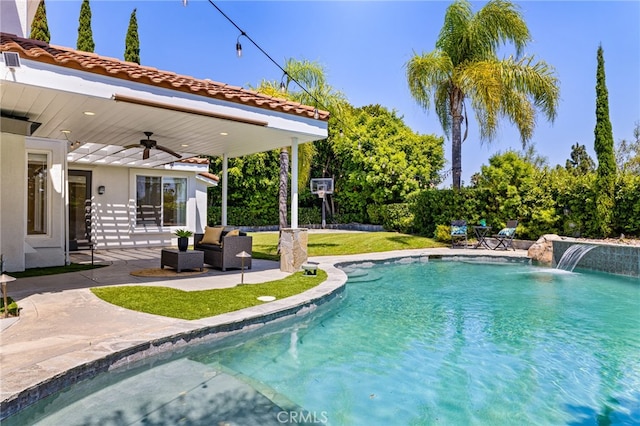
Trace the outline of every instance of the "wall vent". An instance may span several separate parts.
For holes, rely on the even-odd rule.
[[[3,59],[5,63],[6,66],[10,68],[17,68],[21,67],[20,60],[18,53],[14,52],[2,52]]]

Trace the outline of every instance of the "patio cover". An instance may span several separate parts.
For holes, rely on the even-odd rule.
[[[152,131],[154,140],[186,158],[199,155],[222,156],[224,165],[231,158],[288,146],[293,148],[292,174],[296,174],[297,145],[326,138],[329,113],[304,105],[206,79],[199,79],[153,68],[0,32],[0,51],[17,53],[20,64],[3,72],[0,81],[0,104],[3,116],[19,117],[40,124],[31,136],[80,143],[67,155],[70,163],[141,167],[154,167],[174,161],[175,157],[155,149],[148,160],[142,160],[142,148],[122,149],[144,138],[143,131]],[[292,211],[297,209],[297,189],[292,185]],[[225,195],[226,176],[223,168],[222,184]]]

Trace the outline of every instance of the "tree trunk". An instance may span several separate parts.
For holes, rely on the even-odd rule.
[[[288,183],[289,155],[286,147],[281,149],[280,154],[280,164],[279,187],[279,222],[280,236],[278,240],[278,247],[277,252],[280,253],[280,241],[283,228],[287,228],[288,224],[287,219]]]
[[[461,174],[462,170],[461,161],[461,152],[462,144],[461,125],[463,117],[462,112],[464,96],[462,92],[454,88],[451,98],[452,130],[452,167],[453,189],[458,191],[461,187]]]

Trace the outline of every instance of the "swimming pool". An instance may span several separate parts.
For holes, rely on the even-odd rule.
[[[343,302],[307,318],[268,328],[246,342],[244,338],[226,342],[226,347],[194,347],[167,359],[151,359],[138,367],[100,377],[47,400],[7,420],[7,424],[105,424],[121,421],[126,424],[200,424],[224,421],[234,424],[284,424],[300,420],[337,425],[416,424],[631,424],[640,422],[640,288],[639,280],[585,271],[566,273],[532,266],[472,263],[459,261],[406,261],[350,267],[351,279]],[[295,414],[304,408],[304,416]]]

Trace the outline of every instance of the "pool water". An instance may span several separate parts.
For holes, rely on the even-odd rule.
[[[180,424],[204,424],[222,419],[232,424],[291,424],[291,417],[282,417],[282,409],[305,408],[307,423],[341,425],[411,425],[434,424],[452,425],[525,424],[640,424],[640,280],[584,271],[570,273],[532,266],[431,260],[349,267],[353,280],[348,283],[345,299],[332,309],[229,346],[193,349],[152,369],[147,366],[120,379],[84,384],[79,393],[103,402],[107,394],[116,400],[109,402],[127,424],[161,424],[183,404],[199,416],[176,415]],[[61,401],[35,407],[40,424],[52,424],[64,417],[65,424],[91,424],[92,413],[110,409],[68,394]],[[235,389],[238,398],[260,400],[222,417],[214,411],[228,407],[210,393],[226,387]],[[166,392],[137,390],[118,401],[118,394],[132,386],[143,387],[148,381],[148,389],[166,388]],[[156,392],[155,401],[132,403]],[[258,408],[263,418],[243,417]],[[279,404],[275,407],[262,400],[265,395]],[[75,422],[73,413],[84,411],[84,416]]]

